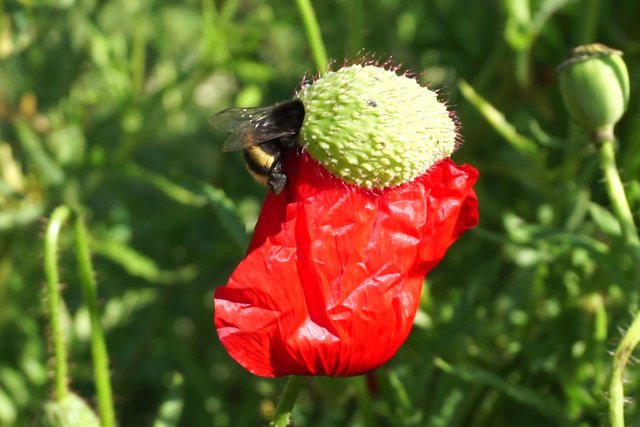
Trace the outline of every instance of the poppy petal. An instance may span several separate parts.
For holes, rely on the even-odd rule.
[[[293,374],[343,376],[358,375],[379,367],[393,356],[409,334],[417,310],[424,277],[443,257],[446,250],[460,234],[478,224],[477,199],[472,188],[478,176],[478,171],[468,165],[458,166],[449,159],[438,162],[417,179],[397,187],[371,191],[347,184],[335,178],[307,154],[289,157],[286,168],[289,179],[286,189],[278,196],[269,193],[266,199],[247,255],[232,274],[226,286],[220,287],[215,292],[215,323],[220,339],[228,352],[237,362],[256,375],[274,377]]]

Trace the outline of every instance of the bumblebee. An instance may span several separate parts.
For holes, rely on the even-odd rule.
[[[264,185],[268,185],[275,195],[281,194],[287,182],[287,177],[283,170],[283,163],[286,152],[299,146],[297,141],[299,133],[303,123],[305,113],[303,104],[298,98],[276,104],[268,107],[254,108],[232,108],[224,110],[211,117],[210,122],[217,130],[231,132],[223,145],[223,151],[232,151],[243,150],[244,161],[248,170],[255,180]]]

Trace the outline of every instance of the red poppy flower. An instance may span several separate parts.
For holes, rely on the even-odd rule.
[[[459,166],[449,159],[438,162],[423,175],[401,186],[373,191],[347,184],[331,175],[307,154],[299,156],[290,155],[285,168],[289,179],[286,189],[279,195],[269,194],[263,206],[247,256],[237,267],[226,285],[215,291],[215,323],[220,339],[228,352],[237,362],[256,375],[274,377],[293,374],[343,376],[358,375],[377,368],[391,358],[408,336],[417,310],[424,277],[441,259],[458,236],[478,223],[477,200],[472,187],[478,176],[477,170],[467,165]]]

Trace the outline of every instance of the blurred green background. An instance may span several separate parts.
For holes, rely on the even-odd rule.
[[[38,415],[52,394],[49,336],[44,306],[43,231],[54,208],[63,203],[86,213],[109,353],[117,417],[121,426],[236,426],[265,425],[284,382],[251,376],[228,357],[217,338],[212,321],[212,296],[242,257],[266,190],[258,186],[244,169],[241,153],[221,153],[222,136],[209,128],[208,117],[225,107],[266,105],[292,97],[303,76],[317,73],[295,2],[279,0],[211,0],[174,2],[165,0],[0,0],[0,426],[38,426]],[[297,426],[594,426],[607,424],[607,384],[611,353],[639,305],[638,271],[620,235],[620,226],[611,214],[594,150],[585,135],[571,125],[560,98],[555,68],[577,44],[598,41],[624,51],[633,86],[629,111],[617,128],[620,167],[635,213],[640,203],[640,1],[536,0],[470,1],[330,0],[313,2],[328,53],[337,62],[366,55],[400,64],[446,97],[460,116],[465,143],[453,157],[458,163],[471,163],[482,172],[477,188],[481,211],[481,227],[464,235],[428,278],[416,325],[407,343],[390,363],[367,378],[313,379],[301,396],[294,415]],[[95,406],[87,308],[80,287],[70,224],[61,231],[60,260],[72,390]],[[629,367],[626,395],[636,397],[640,386],[639,367]],[[640,426],[640,412],[633,402],[627,409],[628,426]],[[473,94],[462,80],[497,109],[492,116]]]

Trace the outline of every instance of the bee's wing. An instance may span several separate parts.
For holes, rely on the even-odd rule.
[[[213,127],[219,130],[231,132],[229,136],[225,141],[223,145],[223,151],[233,151],[243,149],[270,140],[281,137],[295,135],[294,131],[290,129],[285,129],[275,124],[270,118],[273,108],[274,107],[249,108],[232,108],[224,110],[211,117],[210,122]]]

